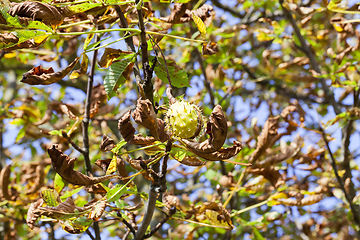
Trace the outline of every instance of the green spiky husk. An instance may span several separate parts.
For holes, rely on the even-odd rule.
[[[199,120],[198,122],[199,117],[198,113],[200,112],[197,106],[189,103],[185,101],[178,101],[170,106],[166,114],[167,116],[167,123],[170,130],[174,136],[187,139],[194,137],[196,133],[199,126]]]

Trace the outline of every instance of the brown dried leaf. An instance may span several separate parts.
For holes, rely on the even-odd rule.
[[[33,230],[36,220],[40,217],[41,213],[41,212],[38,211],[38,208],[43,205],[44,201],[41,197],[40,199],[39,199],[35,202],[31,203],[31,204],[28,210],[27,215],[26,222],[31,230],[32,228]]]
[[[170,194],[166,191],[163,195],[163,202],[169,210],[170,209],[173,207],[179,207],[180,205],[180,201],[179,197]]]
[[[40,21],[48,25],[59,26],[62,22],[62,16],[58,10],[57,9],[57,8],[45,3],[38,2],[24,1],[26,2],[18,3],[13,3],[11,8],[8,13],[13,16],[25,17]]]
[[[253,165],[253,168],[267,167],[278,163],[284,161],[293,157],[301,150],[303,143],[303,138],[300,137],[300,135],[297,135],[294,140],[289,146],[287,146],[285,150],[280,153],[273,156],[269,157],[264,160]]]
[[[1,170],[0,175],[0,188],[2,197],[6,199],[7,200],[11,200],[11,193],[8,188],[10,182],[11,166],[12,165],[7,165]]]
[[[219,49],[218,50],[218,45],[214,42],[211,41],[206,44],[207,43],[203,43],[202,48],[203,55],[213,55],[217,53]]]
[[[60,104],[59,106],[62,112],[70,118],[70,119],[75,120],[78,118],[75,115],[68,106],[67,104]]]
[[[232,173],[230,172],[229,171],[228,175],[224,175],[219,179],[219,183],[222,187],[227,188],[231,188],[235,187],[234,177]]]
[[[100,177],[90,177],[83,174],[74,170],[74,163],[76,159],[77,158],[72,158],[71,160],[68,156],[57,149],[57,145],[52,145],[52,147],[48,149],[48,153],[52,161],[52,165],[54,169],[62,178],[70,183],[77,185],[83,185],[81,186],[91,185],[102,182],[109,179],[113,178],[114,176],[109,175]]]
[[[133,119],[134,117],[135,122],[147,128],[155,139],[160,141],[163,142],[167,140],[168,140],[169,136],[166,134],[165,130],[165,126],[164,122],[160,119],[156,119],[156,114],[155,112],[152,104],[148,99],[144,100],[139,99],[137,102],[137,106],[133,113],[132,114]]]
[[[210,136],[210,138],[200,143],[195,142],[184,139],[182,140],[186,145],[186,147],[196,154],[201,153],[212,153],[218,150],[222,147],[225,142],[227,135],[227,121],[225,116],[220,105],[217,105],[213,110],[208,122],[206,131]]]
[[[41,67],[42,66],[35,67],[29,71],[23,74],[23,76],[21,80],[21,82],[26,83],[30,85],[49,85],[57,82],[64,78],[74,67],[79,60],[81,58],[77,57],[71,64],[64,69],[57,72],[56,72],[51,68],[50,68],[46,70]]]
[[[316,195],[311,195],[300,200],[299,199],[287,198],[286,199],[282,198],[276,199],[277,202],[284,205],[293,206],[305,206],[314,204],[319,202],[323,199],[324,195],[322,194],[314,194]]]
[[[257,175],[262,175],[276,188],[277,188],[281,185],[286,183],[285,182],[282,177],[278,170],[276,170],[272,167],[268,167],[264,168],[247,168],[247,172]]]
[[[129,143],[138,145],[143,146],[147,146],[152,144],[156,141],[155,138],[151,137],[145,137],[137,135],[134,135],[135,131],[135,129],[132,125],[130,121],[130,111],[128,111],[128,112],[124,114],[122,118],[119,120],[118,127],[123,138]]]
[[[69,213],[75,213],[76,209],[79,212],[83,212],[87,210],[92,208],[94,204],[95,203],[91,202],[83,207],[80,207],[76,206],[72,198],[70,197],[65,200],[65,202],[60,203],[58,206],[54,207],[39,207],[38,210],[40,213],[40,215],[42,215],[46,216],[50,218],[58,219]]]
[[[205,202],[205,203],[201,205],[200,210],[199,208],[198,213],[204,213],[207,219],[213,224],[221,226],[227,226],[230,228],[228,229],[233,229],[234,225],[233,227],[231,219],[229,212],[225,209],[221,203],[209,202]]]
[[[143,170],[142,165],[141,167],[141,162],[146,165],[152,162],[157,158],[158,158],[158,156],[154,156],[154,157],[147,159],[143,159],[141,156],[135,159],[129,158],[124,159],[130,164],[130,166],[133,168],[139,171]]]
[[[96,160],[95,164],[99,167],[105,172],[106,172],[110,164],[110,162],[113,160],[110,158],[108,159],[103,159],[105,160],[100,159]]]
[[[93,220],[96,221],[100,219],[103,214],[105,210],[106,204],[107,203],[106,198],[105,200],[101,200],[94,204],[94,205],[90,213],[89,214],[88,218]]]
[[[113,139],[109,137],[105,134],[104,133],[103,138],[100,144],[100,150],[104,152],[106,152],[111,151],[114,147],[115,146],[114,143],[115,143]]]
[[[257,140],[257,146],[254,152],[252,153],[250,162],[253,163],[265,152],[265,150],[278,140],[279,137],[277,131],[278,130],[279,116],[275,116],[277,117],[272,117],[267,120],[261,133],[258,137]]]
[[[35,178],[31,187],[31,188],[26,191],[26,194],[32,194],[38,191],[44,184],[45,174],[44,170],[44,166],[42,164],[38,164],[36,167],[35,174],[36,177]]]
[[[182,164],[189,166],[202,166],[206,165],[206,162],[199,159],[195,157],[186,156],[185,158],[180,161],[178,161]]]
[[[228,159],[235,156],[236,155],[241,151],[242,147],[241,143],[237,141],[234,141],[233,144],[235,144],[231,147],[227,148],[222,148],[217,151],[210,153],[203,153],[199,151],[196,151],[196,152],[191,149],[188,149],[199,157],[209,161],[219,161]]]
[[[120,156],[117,156],[117,160],[116,165],[117,170],[120,176],[126,178],[124,177],[128,177],[128,173],[126,169],[125,162]],[[126,183],[131,179],[125,179],[124,182]]]
[[[109,48],[105,48],[104,54],[102,56],[98,63],[100,67],[105,68],[107,68],[113,63],[121,60],[115,60],[118,58],[123,55],[125,56],[129,54],[130,54],[134,53],[130,51],[125,51],[118,49]]]
[[[206,26],[209,26],[212,21],[213,17],[215,16],[215,12],[212,6],[207,4],[203,4],[199,9],[193,10],[188,9],[186,8],[191,6],[187,4],[178,4],[178,3],[174,5],[174,8],[169,16],[160,18],[162,21],[175,24],[176,23],[181,23],[188,22],[192,20],[192,14],[193,14],[198,17],[200,17],[203,22],[204,22]]]
[[[96,185],[92,185],[85,188],[85,190],[89,193],[99,194],[104,195],[108,192],[106,190],[102,185],[98,184],[94,184]]]

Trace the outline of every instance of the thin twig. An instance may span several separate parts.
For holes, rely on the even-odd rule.
[[[88,228],[86,231],[86,232],[91,239],[92,240],[97,240],[95,238],[89,230]]]
[[[93,85],[95,68],[97,60],[97,55],[98,51],[96,49],[93,54],[93,58],[91,64],[90,72],[88,78],[87,89],[85,105],[85,111],[83,121],[83,126],[82,130],[83,136],[83,154],[85,162],[85,166],[87,174],[92,174],[92,169],[89,154],[89,134],[88,129],[90,121],[91,96]],[[100,240],[101,239],[100,235],[100,231],[99,227],[98,222],[93,222],[93,226],[95,233],[96,240]],[[99,41],[98,36],[99,35],[95,34],[94,41],[95,43]],[[92,199],[94,197],[93,193],[92,195]]]
[[[122,222],[126,225],[129,230],[134,236],[135,238],[136,232],[132,225],[128,222],[127,221],[126,219],[122,218]],[[121,213],[119,210],[117,214],[120,218],[121,217]]]
[[[196,49],[196,52],[198,56],[198,61],[204,77],[204,81],[205,89],[206,87],[208,94],[209,92],[211,108],[214,108],[215,106],[215,99],[210,85],[209,81],[207,77],[204,61],[201,53]]]
[[[308,44],[306,42],[300,31],[300,30],[290,11],[285,7],[283,5],[284,0],[279,0],[285,16],[288,19],[294,30],[295,34],[300,42],[302,50],[309,59],[310,63],[310,64],[315,71],[319,74],[321,74],[321,70],[319,65],[311,49],[311,46]],[[326,80],[323,78],[319,78],[320,82],[325,93],[326,98],[328,98],[330,103],[333,107],[334,111],[337,115],[341,113],[341,110],[338,104],[335,100],[334,95],[328,86],[327,87]]]
[[[349,205],[354,219],[355,224],[359,227],[360,227],[360,219],[355,206],[354,205],[351,198],[347,192],[340,176],[337,170],[336,161],[331,150],[324,131],[320,126],[320,130],[322,133],[323,139],[325,143],[329,153],[331,160],[331,164],[333,168],[334,172],[334,173],[339,184],[341,189],[342,190]],[[356,233],[360,236],[360,230]]]
[[[169,214],[165,215],[164,219],[159,223],[157,224],[155,228],[151,230],[151,232],[145,235],[144,238],[145,239],[149,238],[155,234],[163,225],[164,224],[169,220],[172,215],[176,213],[176,207],[174,207],[170,209]]]
[[[142,82],[142,86],[145,94],[145,98],[150,100],[152,104],[154,104],[153,95],[153,87],[152,80],[151,82],[153,72],[152,71],[149,62],[148,49],[148,45],[146,39],[146,34],[143,16],[142,11],[142,5],[143,3],[139,1],[141,0],[136,0],[136,4],[141,4],[140,8],[137,9],[139,23],[139,27],[141,31],[140,36],[141,44],[142,62],[144,77],[144,81]]]
[[[139,66],[137,60],[137,58],[135,58],[134,69],[134,73],[137,85],[138,85],[139,89],[140,97],[141,95],[144,99],[145,98],[145,94],[143,89],[142,84],[143,81],[140,74]],[[128,24],[126,19],[120,7],[116,5],[114,7],[120,19],[120,26],[123,28],[128,28]],[[129,51],[136,52],[136,50],[133,42],[133,38],[132,37],[124,39],[127,46],[127,50]],[[131,34],[129,33],[131,32],[127,32],[124,34],[124,38]]]
[[[68,135],[65,131],[62,131],[62,136],[67,139],[67,140],[73,147],[75,149],[82,154],[85,154],[85,151],[74,142]]]

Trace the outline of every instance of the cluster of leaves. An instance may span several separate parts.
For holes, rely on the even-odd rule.
[[[71,234],[87,234],[97,240],[105,227],[112,237],[142,239],[146,238],[197,239],[204,238],[241,239],[247,237],[258,239],[282,237],[286,239],[330,239],[336,235],[340,239],[359,238],[360,220],[358,170],[358,149],[353,147],[359,118],[359,39],[358,20],[351,19],[358,11],[358,5],[347,6],[337,1],[235,1],[231,7],[222,1],[193,1],[179,0],[174,2],[106,0],[100,1],[36,1],[14,2],[0,0],[0,131],[0,239],[39,239],[44,225],[52,240],[55,232],[64,231]],[[185,99],[201,107],[204,118],[199,116],[199,130],[191,140],[174,136],[165,122],[167,108],[180,99]],[[93,87],[93,79],[102,79]],[[92,226],[96,237],[87,229]],[[323,206],[324,202],[331,203],[329,208]]]

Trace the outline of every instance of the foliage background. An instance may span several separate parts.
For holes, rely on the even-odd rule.
[[[213,1],[186,2],[186,9],[203,9],[205,4],[214,8],[203,20],[206,26],[206,36],[200,36],[197,26],[192,19],[176,23],[167,16],[176,15],[173,4],[151,1],[154,12],[144,11],[147,31],[159,31],[157,26],[168,29],[165,33],[182,39],[166,36],[157,43],[178,73],[180,66],[186,73],[191,87],[174,88],[174,96],[180,96],[200,106],[204,115],[209,117],[215,105],[220,104],[226,114],[229,128],[226,145],[230,146],[234,140],[240,141],[244,149],[231,161],[252,163],[251,168],[224,162],[210,162],[202,167],[190,167],[179,164],[174,160],[169,161],[167,179],[168,193],[177,200],[178,213],[188,211],[207,202],[216,202],[226,207],[232,218],[233,230],[229,231],[213,226],[218,224],[203,217],[191,218],[192,222],[169,219],[152,238],[157,239],[262,239],[266,238],[293,239],[359,239],[359,173],[358,169],[359,151],[359,63],[359,5],[345,1]],[[79,146],[83,146],[84,137],[79,119],[83,119],[88,80],[91,69],[95,36],[84,31],[106,30],[97,35],[103,46],[124,36],[122,31],[106,32],[107,29],[119,29],[114,5],[85,12],[78,3],[44,1],[53,6],[71,6],[76,13],[48,31],[49,37],[43,42],[32,35],[25,40],[33,39],[33,44],[9,46],[1,34],[0,87],[0,165],[1,169],[0,237],[6,239],[70,238],[57,222],[40,220],[31,231],[25,221],[29,205],[39,198],[40,188],[54,188],[55,173],[46,150],[55,142],[70,157],[78,157],[74,168],[85,173],[84,156],[74,149],[69,139]],[[99,147],[104,133],[119,143],[122,139],[116,123],[126,111],[134,108],[140,95],[132,68],[124,74],[117,92],[108,98],[100,86],[109,84],[110,72],[120,68],[118,63],[103,68],[95,64],[94,85],[99,89],[92,98],[100,101],[98,112],[92,117],[89,129],[89,157],[94,176],[105,175],[94,163],[98,159],[112,158],[112,154],[100,152]],[[56,72],[68,66],[85,50],[89,60],[86,74],[67,76],[48,86],[32,86],[20,82],[24,73],[36,66],[53,67]],[[122,239],[129,229],[107,209],[99,222],[101,239],[108,235]],[[154,101],[166,108],[166,79],[158,68],[153,77]],[[132,206],[147,199],[139,197],[149,192],[149,180],[139,175],[134,181],[138,191],[135,197],[124,200],[124,206]],[[135,211],[121,211],[129,222],[138,225],[147,209],[146,204]],[[137,29],[138,16],[133,3],[128,3],[127,22],[130,28]],[[93,197],[84,190],[72,196],[77,206],[82,206]],[[212,55],[203,55],[202,43],[193,40],[217,43],[218,51]],[[0,26],[2,34],[21,31],[7,19]],[[152,227],[163,220],[166,215],[157,209],[152,219]],[[107,46],[116,49],[127,50],[126,41],[120,41]],[[143,78],[142,53],[137,58]],[[61,195],[76,189],[71,185],[67,185]],[[109,23],[95,24],[100,18],[110,18]],[[172,84],[188,84],[174,76]],[[99,61],[104,54],[104,48],[100,48],[96,56]],[[154,57],[153,45],[149,44],[150,61]],[[97,235],[92,226],[85,236]],[[138,172],[126,164],[127,172],[134,173]],[[65,130],[70,137],[65,139],[60,130]],[[60,108],[60,103],[77,117]],[[146,129],[139,127],[138,131],[147,135]],[[123,1],[111,1],[124,7]],[[126,150],[132,150],[135,146],[126,145]],[[136,49],[140,39],[134,37]],[[80,20],[83,24],[67,25]],[[157,50],[158,61],[164,62]],[[143,152],[137,151],[133,157],[138,157]],[[118,180],[112,180],[114,185],[121,184]],[[2,18],[7,16],[2,7]],[[5,174],[6,165],[11,173]],[[86,62],[83,54],[80,63]],[[71,32],[83,32],[72,36]],[[163,119],[163,111],[157,115]],[[10,193],[10,198],[5,196],[4,192]],[[80,69],[79,62],[74,69]],[[156,34],[146,34],[155,38]]]

